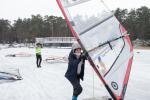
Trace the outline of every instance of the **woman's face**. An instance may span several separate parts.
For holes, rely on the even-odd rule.
[[[75,51],[75,53],[81,53],[81,48],[77,48]]]

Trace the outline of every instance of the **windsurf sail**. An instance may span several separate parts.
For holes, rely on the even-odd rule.
[[[32,54],[24,52],[18,52],[20,53],[9,54],[4,57],[31,57],[32,55]]]
[[[54,56],[53,55],[49,56],[49,57],[45,59],[45,61],[52,64],[55,63],[67,63],[68,61],[68,57],[66,56]]]
[[[0,84],[9,82],[13,82],[18,80],[22,80],[22,78],[19,72],[19,69],[15,69],[9,68],[5,69],[7,68],[2,68],[4,69],[0,69]]]
[[[127,87],[128,79],[129,81],[129,76],[131,69],[132,62],[133,56],[133,48],[126,30],[125,29],[119,22],[114,15],[106,6],[101,0],[57,0],[57,2],[60,8],[73,35],[77,40],[85,52],[87,53],[88,59],[91,65],[101,80],[111,96],[114,100],[123,100],[124,98]]]

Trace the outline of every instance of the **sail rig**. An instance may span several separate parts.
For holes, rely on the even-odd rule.
[[[88,57],[88,59],[91,65],[106,88],[111,96],[114,100],[123,100],[124,98],[127,87],[128,79],[129,81],[129,76],[131,69],[132,62],[133,56],[133,48],[126,30],[125,29],[119,22],[114,15],[104,4],[101,0],[56,0],[62,12],[71,31],[73,35],[77,40],[83,49],[86,53]]]
[[[17,80],[22,80],[23,79],[20,74],[19,69],[7,68],[2,68],[1,66],[0,73],[0,84],[5,83],[19,81]]]

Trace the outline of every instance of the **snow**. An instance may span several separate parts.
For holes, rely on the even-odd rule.
[[[55,56],[67,56],[70,51],[70,49],[66,49],[58,48],[57,49],[51,48],[43,48],[42,51],[43,62],[42,63],[42,68],[37,68],[36,65],[35,51],[34,48],[7,48],[1,47],[0,52],[0,61],[1,61],[0,65],[1,69],[6,68],[19,68],[20,73],[23,79],[18,81],[0,84],[0,100],[71,100],[72,94],[72,87],[68,80],[64,77],[67,67],[67,63],[55,63],[51,64],[46,62],[45,59],[50,56],[54,55]],[[150,50],[134,50],[134,57],[132,69],[131,74],[126,93],[125,98],[125,100],[149,100],[150,96],[150,60]],[[79,100],[82,100],[86,98],[109,96],[108,92],[107,91],[104,87],[101,82],[97,77],[87,60],[86,65],[84,81],[82,82],[81,83],[83,87],[83,91],[81,95],[79,96]],[[6,56],[4,55],[20,53],[18,52],[23,52],[33,55],[29,57],[4,57]]]

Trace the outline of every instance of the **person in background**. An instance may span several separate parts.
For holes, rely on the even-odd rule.
[[[41,52],[42,44],[41,43],[37,43],[36,46],[36,60],[37,68],[41,68],[41,64],[42,60]]]
[[[73,93],[72,100],[77,100],[78,96],[80,95],[82,91],[82,87],[80,83],[80,79],[83,80],[84,76],[84,69],[85,61],[86,57],[82,54],[80,45],[78,43],[74,43],[72,46],[72,49],[69,55],[68,61],[69,60],[68,64],[68,68],[66,74],[65,72],[65,77],[69,80],[73,87]]]
[[[101,71],[103,75],[107,72],[107,69],[105,65],[100,56],[98,57],[98,61],[101,67]]]

